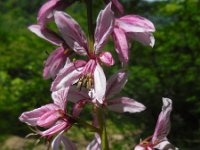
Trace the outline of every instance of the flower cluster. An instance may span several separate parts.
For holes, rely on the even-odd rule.
[[[36,128],[35,133],[51,141],[53,150],[58,150],[61,143],[68,150],[73,150],[77,149],[74,143],[64,136],[64,132],[68,131],[75,123],[79,123],[95,132],[95,139],[88,145],[87,150],[104,150],[108,149],[105,121],[105,111],[108,110],[121,113],[125,112],[134,113],[145,110],[145,106],[131,98],[127,97],[115,97],[122,90],[128,79],[128,74],[125,66],[128,66],[130,45],[129,42],[131,39],[139,42],[145,45],[153,47],[155,41],[152,32],[154,32],[155,28],[152,22],[145,18],[137,15],[124,15],[124,10],[122,5],[116,0],[105,0],[105,8],[100,11],[96,20],[96,27],[93,31],[93,25],[92,18],[88,17],[88,24],[90,36],[86,36],[77,21],[63,10],[78,1],[74,0],[49,0],[40,8],[37,19],[37,24],[29,26],[29,30],[41,38],[58,47],[49,55],[44,65],[43,75],[44,79],[53,79],[51,87],[51,95],[53,102],[40,107],[31,111],[23,112],[19,119],[23,122]],[[166,146],[167,141],[166,137],[169,131],[169,115],[171,108],[172,101],[168,99],[163,99],[163,109],[161,113],[153,136],[151,142],[144,141],[137,145],[135,149],[152,149],[158,147],[163,147],[163,142]],[[106,51],[104,47],[107,43],[110,37],[114,43],[116,52],[121,63],[120,70],[118,71],[107,80],[103,67],[110,67],[114,65],[115,61],[110,51]],[[91,124],[86,121],[81,119],[80,114],[86,105],[91,105],[92,109],[93,119]],[[55,23],[58,29],[58,33],[47,27],[49,23]],[[72,112],[67,111],[67,105],[68,101],[72,102]],[[93,1],[89,0],[85,2],[87,6]],[[91,12],[92,7],[86,10]]]

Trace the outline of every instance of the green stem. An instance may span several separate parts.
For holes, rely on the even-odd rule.
[[[92,0],[85,0],[86,5],[87,9],[87,18],[88,26],[89,40],[89,48],[90,54],[93,54],[93,50],[94,38],[94,32],[93,17],[92,2]]]
[[[103,111],[103,109],[99,108],[97,108],[97,113],[98,121],[100,128],[101,145],[102,150],[109,150],[108,138],[107,137],[106,127],[105,114]]]

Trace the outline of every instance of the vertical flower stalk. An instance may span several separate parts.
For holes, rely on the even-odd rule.
[[[108,142],[107,138],[106,125],[105,115],[103,109],[99,107],[96,107],[96,111],[98,119],[100,131],[101,145],[102,150],[109,150]],[[89,41],[89,47],[90,53],[93,53],[94,49],[93,44],[94,46],[94,35],[93,18],[93,13],[92,4],[92,0],[85,0],[86,5],[87,9],[87,19],[88,25]]]

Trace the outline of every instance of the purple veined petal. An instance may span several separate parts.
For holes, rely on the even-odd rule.
[[[111,3],[109,3],[104,10],[101,10],[97,18],[97,23],[95,33],[95,37],[94,35],[95,41],[94,45],[95,53],[95,54],[99,53],[100,49],[104,46],[110,35],[113,30],[114,22],[114,14],[111,9]]]
[[[101,150],[101,141],[100,137],[96,132],[95,137],[92,141],[92,142],[89,143],[86,149],[87,150]]]
[[[148,46],[153,47],[155,43],[155,39],[152,33],[146,32],[137,32],[133,33],[127,33],[128,38],[131,39],[135,40],[143,44],[143,45],[147,45]]]
[[[72,116],[74,117],[78,117],[80,114],[82,110],[86,104],[91,103],[88,99],[82,99],[84,100],[79,100],[78,102],[74,104],[72,112]]]
[[[118,19],[116,19],[115,24],[117,26],[122,29],[126,32],[154,32],[155,30],[154,24],[149,20],[143,17],[136,15],[126,15],[128,16],[124,16]]]
[[[56,122],[53,126],[46,130],[39,133],[44,137],[45,136],[51,136],[62,131],[67,129],[71,127],[71,124],[70,123],[63,120],[60,120]]]
[[[124,31],[119,28],[114,28],[113,37],[114,39],[115,49],[118,54],[118,56],[121,62],[125,64],[127,64],[129,59],[128,52],[129,47],[128,46],[128,41]]]
[[[63,135],[64,130],[63,132],[59,133],[54,139],[51,144],[52,148],[52,150],[59,150],[60,143],[61,144],[62,144],[64,149],[67,150],[77,150],[77,148],[75,144],[66,137],[64,136]]]
[[[74,103],[78,102],[79,100],[86,99],[90,99],[89,94],[88,96],[88,92],[86,88],[82,87],[81,90],[79,89],[75,86],[71,86],[69,90],[68,97],[67,96],[68,101],[70,101]]]
[[[60,47],[58,48],[51,53],[45,62],[45,63],[43,71],[43,77],[44,79],[55,78],[61,69],[63,68],[66,61],[69,60],[69,59],[65,53],[64,52],[64,48],[62,47]]]
[[[159,150],[166,150],[164,149],[169,150],[178,150],[178,148],[177,148],[173,145],[167,140],[165,140],[161,142],[154,146],[154,148],[155,148]]]
[[[124,15],[124,9],[121,3],[117,0],[110,0],[112,1],[112,5],[117,12],[122,15],[123,13]]]
[[[110,77],[107,82],[106,89],[106,97],[108,98],[120,92],[126,83],[127,81],[127,72],[123,70],[119,70],[119,71]]]
[[[74,84],[75,80],[76,82],[82,74],[82,70],[86,63],[87,62],[80,60],[78,60],[69,64],[61,70],[53,82],[51,87],[51,91],[55,91],[65,87],[67,87],[73,84]]]
[[[49,0],[49,1],[42,5],[42,6],[39,11],[37,19],[38,20],[38,24],[39,24],[43,27],[45,27],[47,22],[53,19],[53,12],[56,10],[63,10],[67,7],[71,5],[74,1],[66,2],[68,1],[62,0]]]
[[[99,56],[100,61],[104,63],[105,65],[110,66],[114,65],[115,62],[113,58],[111,53],[109,52],[102,52]]]
[[[31,111],[29,111],[22,113],[20,117],[19,118],[20,121],[24,122],[29,125],[32,126],[36,126],[37,124],[37,120],[43,115],[49,111],[59,109],[57,106],[58,105],[52,104],[49,104],[45,105],[39,108],[35,109]]]
[[[55,104],[59,106],[64,112],[66,111],[67,97],[69,89],[69,87],[64,87],[66,88],[61,88],[61,89],[51,93],[53,94],[51,95],[53,100]]]
[[[60,31],[65,41],[69,46],[72,49],[76,52],[81,55],[86,55],[88,50],[87,39],[84,33],[78,23],[69,15],[65,13],[60,11],[56,11],[54,15],[56,24]]]
[[[133,113],[140,112],[146,109],[146,107],[142,104],[134,100],[127,97],[122,97],[118,98],[108,101],[108,108],[109,110],[121,113],[126,112]]]
[[[40,117],[37,121],[37,125],[41,127],[48,127],[54,124],[58,119],[58,118],[62,116],[58,110],[51,110],[47,112]]]
[[[136,145],[134,149],[135,150],[146,150],[146,148],[140,145]],[[149,149],[148,148],[148,150],[149,150]],[[151,149],[150,148],[150,150],[151,150]]]
[[[29,30],[34,33],[41,38],[48,41],[54,45],[59,46],[61,46],[63,42],[64,43],[65,42],[59,35],[52,31],[46,28],[43,28],[39,25],[32,25],[28,27]]]
[[[61,0],[50,0],[48,1],[44,4],[42,6],[39,11],[37,19],[39,24],[43,27],[44,25],[45,27],[46,22],[53,17],[52,13],[56,6],[56,4]]]
[[[165,140],[170,130],[170,114],[172,110],[172,100],[168,98],[162,98],[163,103],[162,110],[159,115],[156,125],[152,139],[152,143],[156,143],[154,142],[159,141]]]
[[[97,63],[97,65],[94,71],[94,87],[95,97],[97,101],[101,104],[102,104],[105,96],[106,86],[106,79],[105,75],[101,66]]]

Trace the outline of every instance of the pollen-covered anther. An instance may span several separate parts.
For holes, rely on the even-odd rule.
[[[89,90],[92,88],[93,88],[94,82],[93,76],[89,73],[89,74],[82,76],[79,80],[77,84],[77,88],[80,89],[83,87],[84,87]]]

